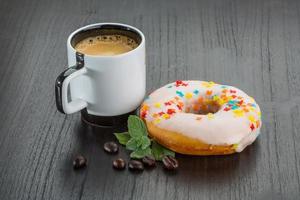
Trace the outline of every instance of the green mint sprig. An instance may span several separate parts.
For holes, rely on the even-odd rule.
[[[165,148],[156,142],[152,140],[148,137],[148,134],[146,126],[144,123],[138,116],[134,115],[130,115],[128,119],[128,132],[120,133],[115,133],[115,135],[118,140],[120,144],[125,145],[127,149],[132,151],[130,155],[131,158],[135,158],[139,159],[149,155],[153,155],[156,160],[162,160],[162,159],[165,155],[169,155],[175,157],[175,153],[174,152],[170,150]]]
[[[153,155],[155,159],[160,161],[162,160],[164,156],[171,155],[169,156],[175,157],[175,153],[174,152],[170,150],[165,148],[158,143],[154,141],[152,143],[152,155]]]

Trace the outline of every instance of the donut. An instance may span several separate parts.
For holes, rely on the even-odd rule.
[[[146,124],[150,137],[162,145],[178,153],[192,155],[216,155],[231,154],[236,152],[240,152],[247,146],[253,143],[259,134],[261,126],[261,112],[259,107],[253,98],[249,96],[241,90],[232,86],[217,84],[213,82],[199,81],[187,81],[177,80],[176,82],[170,83],[154,91],[147,97],[141,105],[139,114]]]

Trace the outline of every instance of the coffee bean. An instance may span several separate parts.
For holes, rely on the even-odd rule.
[[[130,160],[128,164],[129,170],[134,171],[140,171],[144,170],[144,167],[142,162],[137,160]]]
[[[80,155],[78,155],[73,162],[73,167],[75,170],[80,169],[81,169],[87,166],[87,159],[84,157]]]
[[[156,166],[156,162],[154,157],[152,156],[146,156],[144,157],[143,157],[142,161],[145,167],[155,167]]]
[[[164,156],[162,160],[163,164],[165,169],[170,170],[176,170],[179,166],[178,162],[174,157],[167,155],[168,156]]]
[[[117,153],[119,148],[117,144],[114,142],[106,142],[104,145],[104,150],[109,153]]]
[[[126,162],[121,158],[119,158],[113,161],[113,168],[120,170],[121,170],[125,169],[126,165]]]

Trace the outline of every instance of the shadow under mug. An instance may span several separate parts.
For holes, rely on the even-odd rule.
[[[80,28],[70,34],[67,41],[68,63],[68,68],[57,77],[55,85],[56,105],[58,110],[62,113],[67,114],[72,114],[81,110],[82,120],[90,125],[103,126],[113,126],[127,121],[128,115],[134,113],[144,99],[146,87],[145,38],[142,32],[136,28],[128,25],[116,23],[96,23]],[[122,54],[110,56],[86,55],[75,50],[75,45],[84,39],[90,37],[98,36],[99,35],[123,35],[134,40],[139,45],[134,49]]]

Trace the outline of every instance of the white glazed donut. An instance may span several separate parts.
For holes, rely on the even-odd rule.
[[[253,143],[256,138],[259,134],[261,126],[261,114],[260,109],[254,99],[235,87],[217,84],[213,82],[197,81],[181,81],[179,80],[162,87],[153,92],[146,98],[141,107],[140,116],[146,123],[150,136],[154,138],[159,143],[179,153],[197,155],[211,155],[230,154],[236,152],[240,152],[247,146]]]

